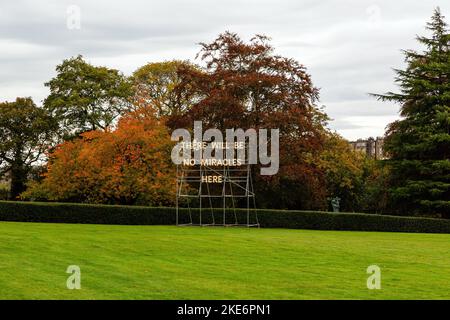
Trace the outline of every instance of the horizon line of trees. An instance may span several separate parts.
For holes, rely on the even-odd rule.
[[[347,141],[327,127],[329,118],[319,104],[319,90],[314,86],[305,66],[296,60],[276,55],[267,36],[257,35],[245,43],[236,33],[225,32],[210,43],[202,43],[198,54],[203,66],[187,61],[176,60],[146,64],[127,77],[117,70],[90,65],[81,55],[65,60],[56,67],[57,75],[45,84],[51,91],[40,108],[29,98],[17,98],[15,102],[0,102],[0,177],[8,173],[11,180],[10,199],[22,199],[120,204],[172,205],[175,198],[175,172],[170,160],[170,130],[192,126],[193,120],[202,120],[205,128],[280,128],[280,170],[276,176],[266,177],[254,174],[258,207],[269,208],[328,210],[331,198],[341,198],[341,210],[450,217],[450,87],[448,79],[450,74],[449,33],[442,14],[437,8],[427,28],[432,32],[431,38],[417,37],[426,48],[424,52],[405,51],[407,70],[397,70],[400,92],[374,96],[378,99],[399,102],[402,119],[391,124],[386,133],[385,148],[390,156],[388,160],[376,161],[352,150]],[[42,167],[40,172],[32,174],[33,165]]]

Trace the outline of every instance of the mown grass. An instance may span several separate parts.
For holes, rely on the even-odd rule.
[[[127,226],[24,223],[0,222],[0,299],[7,299],[450,299],[450,234],[422,234],[268,229],[179,227],[171,226]],[[367,290],[367,266],[377,264],[382,272],[382,290]],[[67,275],[66,270],[69,265],[78,265],[81,269],[81,290],[67,290],[66,285]]]

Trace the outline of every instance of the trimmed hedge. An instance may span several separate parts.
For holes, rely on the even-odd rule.
[[[175,215],[175,208],[159,207],[121,206],[56,203],[23,202],[0,201],[0,221],[34,222],[72,223],[133,225],[174,225],[176,220]],[[258,210],[258,217],[261,227],[278,228],[367,231],[409,232],[432,233],[450,233],[450,220],[427,218],[351,213],[337,213],[306,211],[274,210]],[[223,220],[223,213],[221,209],[214,209],[212,213],[206,209],[202,215],[202,223],[211,223],[213,213],[215,222],[219,225]],[[239,223],[246,223],[246,210],[238,209],[236,213],[236,217]],[[189,222],[189,213],[187,209],[180,209],[180,223]],[[227,223],[236,221],[233,210],[227,210],[226,215]],[[193,222],[198,224],[198,210],[192,210]],[[254,212],[250,212],[251,223],[255,223]]]

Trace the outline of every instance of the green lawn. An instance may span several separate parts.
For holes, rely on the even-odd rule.
[[[173,226],[128,226],[10,223],[0,222],[0,299],[7,299],[450,299],[450,235],[364,232],[350,232],[268,229],[177,227]],[[368,290],[366,286],[366,268],[374,263],[382,270],[382,290]],[[81,269],[81,290],[67,290],[67,265],[79,265]]]

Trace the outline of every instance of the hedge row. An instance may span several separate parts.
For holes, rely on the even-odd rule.
[[[0,221],[41,222],[66,223],[111,224],[136,225],[174,225],[176,221],[175,208],[156,207],[119,206],[54,203],[20,202],[0,201]],[[346,213],[335,213],[307,211],[270,210],[257,210],[260,227],[278,228],[333,230],[374,231],[405,232],[438,233],[450,233],[450,220],[414,217],[406,217],[370,214]],[[221,209],[215,209],[212,213],[207,210],[203,211],[202,218],[202,223],[210,223],[214,220],[216,224],[223,223],[223,214]],[[246,223],[246,210],[237,210],[236,217],[232,210],[226,210],[226,223],[233,223],[236,218],[239,223]],[[180,209],[179,223],[190,222],[188,209]],[[197,210],[192,210],[191,212],[194,223],[198,223],[199,215]],[[255,223],[255,214],[251,211],[251,223]]]

